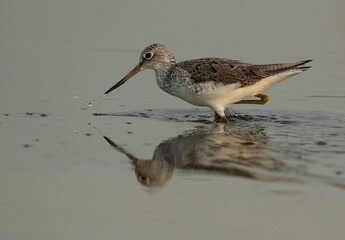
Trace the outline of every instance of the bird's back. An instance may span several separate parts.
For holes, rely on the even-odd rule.
[[[301,72],[309,69],[311,66],[301,66],[311,61],[312,60],[306,60],[294,63],[269,64],[257,65],[241,62],[236,60],[219,58],[203,58],[201,59],[190,60],[177,63],[175,66],[176,69],[183,69],[194,83],[199,83],[211,81],[224,84],[225,85],[237,83],[240,83],[242,87],[255,84],[262,79],[265,78],[289,71],[295,71]]]

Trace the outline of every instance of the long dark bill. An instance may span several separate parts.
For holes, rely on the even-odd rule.
[[[137,73],[141,71],[142,69],[143,68],[139,65],[138,65],[130,71],[126,76],[112,87],[105,92],[105,94],[107,94],[114,90],[123,84],[129,79]]]

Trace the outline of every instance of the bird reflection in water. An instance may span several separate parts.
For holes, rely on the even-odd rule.
[[[125,149],[121,147],[109,138],[102,135],[106,141],[118,151],[127,156],[131,161],[134,166],[136,175],[139,182],[148,187],[161,187],[170,179],[175,168],[186,170],[192,170],[225,175],[241,177],[264,181],[286,181],[286,178],[272,176],[271,173],[284,168],[284,163],[271,157],[266,156],[265,151],[266,144],[268,139],[263,128],[256,126],[247,127],[243,126],[231,126],[222,123],[205,125],[200,128],[188,131],[178,136],[164,141],[157,146],[151,160],[140,159]]]

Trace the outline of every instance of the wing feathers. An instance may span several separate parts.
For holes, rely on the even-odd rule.
[[[303,71],[307,70],[312,66],[302,66],[313,60],[306,60],[293,63],[255,65],[241,62],[236,60],[215,58],[204,58],[181,62],[176,65],[177,68],[181,68],[189,74],[191,79],[196,82],[201,82],[214,81],[226,84],[241,83],[241,86],[245,86],[254,84],[263,78],[275,75],[290,70],[299,69]]]

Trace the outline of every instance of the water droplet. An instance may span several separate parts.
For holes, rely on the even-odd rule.
[[[92,107],[92,103],[88,103],[88,106],[91,107]]]
[[[77,134],[79,132],[75,130],[74,129],[74,133]]]
[[[77,95],[75,95],[75,99],[78,99],[80,97]]]

